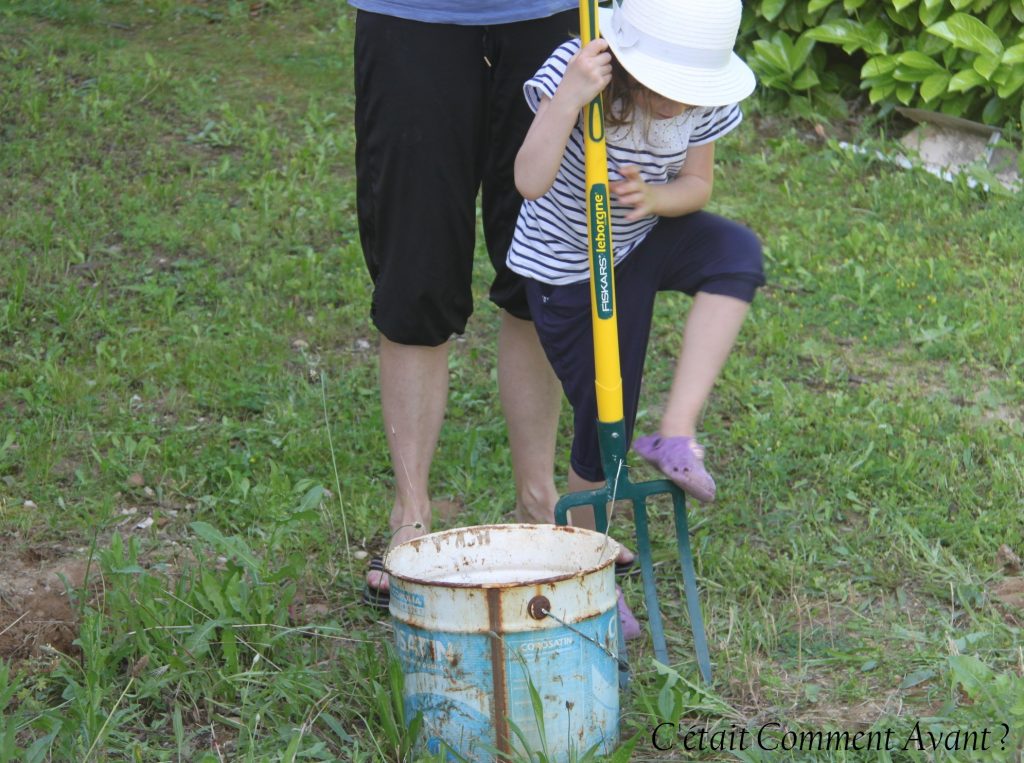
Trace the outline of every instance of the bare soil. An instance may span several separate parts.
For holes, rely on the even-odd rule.
[[[87,560],[65,556],[54,550],[29,548],[12,553],[0,552],[0,658],[7,660],[21,660],[43,656],[53,650],[65,653],[75,653],[74,640],[77,636],[77,618],[74,601],[68,591],[83,590],[89,565]]]
[[[1003,614],[1004,620],[1009,624],[1019,627],[1024,624],[1024,576],[1005,577],[989,590]]]

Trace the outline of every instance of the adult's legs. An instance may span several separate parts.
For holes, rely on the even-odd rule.
[[[546,18],[488,27],[485,42],[488,67],[488,131],[482,189],[482,205],[485,240],[496,273],[490,292],[491,300],[502,309],[498,354],[499,390],[507,424],[516,490],[516,516],[518,521],[552,523],[557,495],[553,477],[554,453],[562,391],[541,347],[529,311],[522,279],[507,269],[505,262],[522,200],[514,185],[513,162],[533,117],[522,95],[522,83],[531,77],[578,22],[576,12],[566,12]]]
[[[437,347],[427,347],[397,344],[381,336],[380,345],[380,383],[383,420],[395,477],[395,507],[390,522],[395,544],[420,535],[430,528],[430,510],[427,484],[429,472],[444,417],[448,393],[448,343]],[[423,528],[411,527],[419,522]]]
[[[430,530],[429,473],[445,412],[448,390],[448,342],[453,333],[461,333],[472,310],[471,285],[475,227],[475,203],[481,172],[479,149],[484,137],[485,67],[481,54],[481,28],[423,23],[358,11],[356,28],[356,158],[360,239],[374,289],[370,315],[380,332],[380,380],[382,412],[396,488],[390,518],[389,547]],[[386,574],[372,570],[366,580],[371,587],[387,588]]]
[[[532,321],[522,320],[502,311],[498,353],[498,371],[500,396],[506,419],[516,488],[516,521],[531,523],[552,523],[554,506],[559,497],[552,476],[558,421],[562,395],[561,387],[541,347]]]
[[[382,336],[380,340],[380,380],[382,412],[395,482],[395,497],[390,516],[391,537],[389,547],[430,532],[431,508],[428,489],[429,473],[444,417],[448,393],[448,344],[432,347],[396,344]],[[370,571],[366,580],[372,587],[387,590],[387,575],[378,571]]]

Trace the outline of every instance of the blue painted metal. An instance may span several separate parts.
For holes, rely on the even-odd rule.
[[[618,547],[592,531],[536,525],[499,525],[435,533],[394,548],[386,561],[391,578],[391,612],[397,653],[405,676],[404,705],[407,720],[422,713],[421,751],[435,753],[448,748],[451,760],[492,761],[500,753],[530,757],[545,746],[551,763],[570,763],[596,745],[602,754],[612,753],[619,739],[619,623],[617,615],[613,563]],[[488,583],[488,564],[496,568]],[[540,701],[540,718],[533,701]],[[573,549],[585,541],[583,552]]]

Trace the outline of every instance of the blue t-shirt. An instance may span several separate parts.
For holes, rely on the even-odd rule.
[[[349,0],[350,5],[361,10],[422,22],[468,25],[489,25],[509,23],[549,17],[559,12],[578,7],[578,3],[574,0]]]

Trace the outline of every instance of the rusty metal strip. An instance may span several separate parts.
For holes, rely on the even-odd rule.
[[[501,600],[501,589],[490,588],[486,590],[491,643],[492,687],[492,724],[495,734],[496,746],[506,760],[511,751],[509,735],[507,699],[508,695],[507,680],[505,669],[505,647],[502,635]]]

